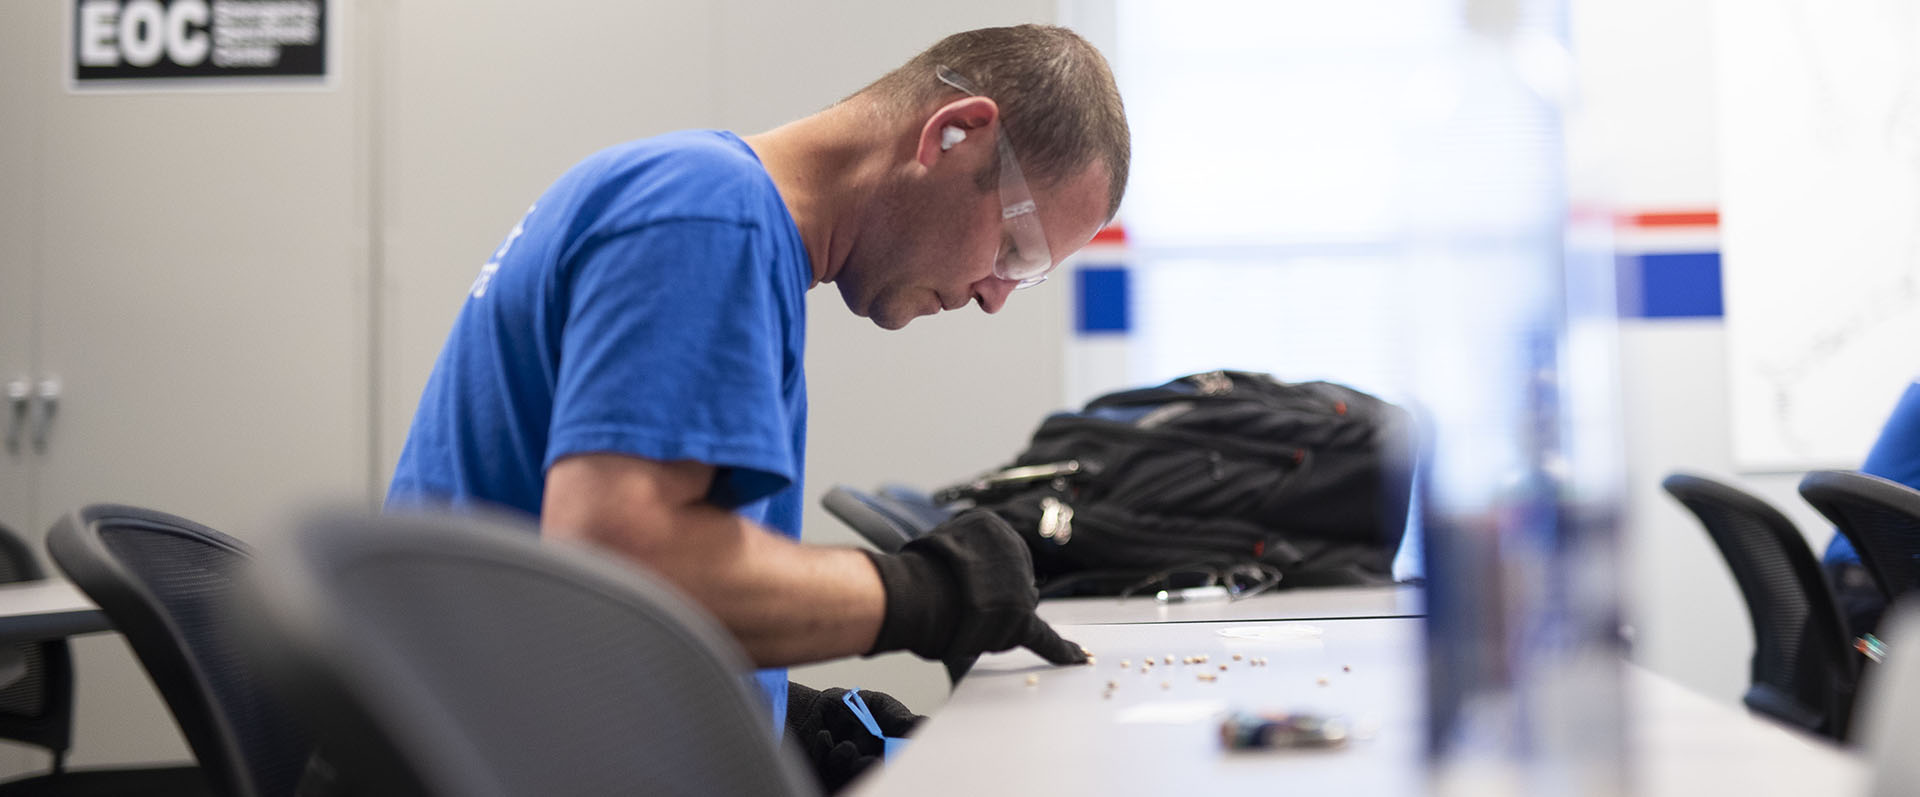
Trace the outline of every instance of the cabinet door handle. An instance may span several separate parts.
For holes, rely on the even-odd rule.
[[[41,381],[38,386],[37,396],[40,409],[38,422],[35,427],[33,438],[33,447],[37,453],[44,453],[47,449],[50,432],[61,394],[61,384],[58,379],[50,378]]]
[[[28,379],[20,378],[7,383],[6,390],[9,407],[9,419],[5,440],[6,452],[16,454],[20,451],[22,431],[27,421],[31,403],[31,387]]]

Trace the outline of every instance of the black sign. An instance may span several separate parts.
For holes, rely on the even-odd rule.
[[[171,78],[324,77],[326,73],[326,0],[75,0],[71,46],[74,82],[83,85],[91,82]]]

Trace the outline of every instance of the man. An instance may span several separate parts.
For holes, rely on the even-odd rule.
[[[543,535],[591,542],[662,574],[720,619],[756,663],[777,722],[785,710],[785,665],[902,649],[946,661],[1023,645],[1058,665],[1083,661],[1083,654],[1035,617],[1031,567],[1024,545],[998,518],[974,512],[894,555],[798,544],[807,404],[803,368],[805,290],[831,282],[852,311],[887,329],[971,303],[996,313],[1019,285],[1036,282],[1113,217],[1124,191],[1130,147],[1123,109],[1106,62],[1085,40],[1063,28],[1028,25],[957,33],[828,110],[744,139],[722,131],[684,131],[612,147],[575,166],[541,197],[481,270],[428,383],[389,492],[388,505],[500,505],[539,516]]]

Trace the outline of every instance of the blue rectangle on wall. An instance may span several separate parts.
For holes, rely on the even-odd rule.
[[[1082,334],[1093,333],[1126,333],[1130,328],[1129,279],[1127,269],[1121,266],[1085,266],[1076,270],[1076,311],[1077,331]]]
[[[1648,253],[1621,257],[1618,262],[1620,315],[1625,318],[1720,318],[1724,316],[1721,277],[1721,259],[1718,252],[1689,252],[1685,253]]]

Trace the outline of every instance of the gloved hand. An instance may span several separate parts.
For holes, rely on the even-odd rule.
[[[805,751],[824,792],[831,794],[839,791],[881,759],[884,748],[882,740],[873,736],[845,704],[846,689],[836,688],[820,691],[789,681],[787,726],[790,737]],[[861,697],[886,737],[905,738],[924,717],[915,714],[889,695],[869,690],[861,690]]]
[[[1079,646],[1063,639],[1034,613],[1038,598],[1030,555],[1024,542],[1002,519],[987,510],[970,510],[946,522],[889,555],[867,552],[879,573],[887,599],[883,624],[869,655],[903,649],[932,660],[969,662],[978,654],[1024,646],[1053,664],[1078,664],[1087,661]]]

